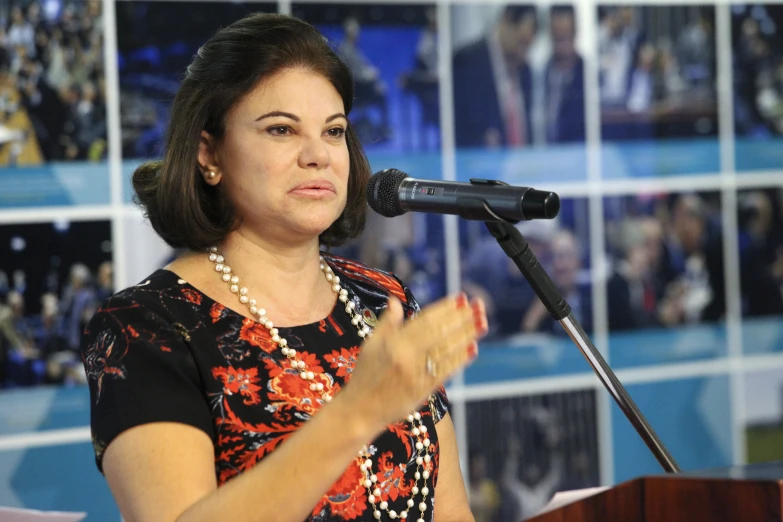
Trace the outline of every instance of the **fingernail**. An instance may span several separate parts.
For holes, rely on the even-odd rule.
[[[477,342],[473,341],[468,347],[468,353],[470,360],[474,360],[478,355],[478,346]]]
[[[472,306],[475,327],[481,336],[482,335],[488,332],[488,326],[483,309],[478,303],[474,302]]]
[[[476,330],[479,335],[485,335],[488,331],[488,326],[486,322],[483,317],[475,317],[474,320]]]
[[[458,309],[462,309],[468,306],[468,300],[467,295],[463,292],[458,295],[456,300],[457,306]]]

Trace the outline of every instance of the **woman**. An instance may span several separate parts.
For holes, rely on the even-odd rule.
[[[464,296],[447,297],[420,311],[409,291],[396,277],[320,251],[321,246],[337,245],[361,233],[369,166],[347,119],[353,95],[350,73],[315,29],[296,19],[275,15],[252,15],[220,31],[198,51],[175,98],[164,161],[142,165],[132,177],[138,200],[158,234],[174,247],[188,252],[144,281],[109,298],[84,331],[83,356],[92,398],[92,426],[97,464],[104,474],[126,521],[249,520],[267,521],[404,519],[450,521],[472,520],[459,470],[455,438],[442,383],[477,355],[476,340],[488,330],[482,302],[469,303]]]

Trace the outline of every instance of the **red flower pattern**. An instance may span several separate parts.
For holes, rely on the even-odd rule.
[[[409,497],[411,493],[412,487],[416,484],[414,479],[406,480],[405,475],[407,468],[406,464],[402,463],[398,464],[394,462],[394,457],[392,452],[384,452],[378,460],[378,470],[375,475],[379,478],[377,487],[381,490],[381,500],[392,501],[396,500],[400,497]]]
[[[217,322],[226,316],[226,312],[227,310],[222,304],[215,302],[212,306],[210,310],[210,315],[213,324]]]
[[[336,370],[336,376],[348,379],[353,371],[359,352],[359,346],[355,346],[351,348],[341,348],[340,350],[336,350],[329,354],[324,355],[324,359],[329,363],[331,368]]]
[[[223,384],[223,390],[225,394],[230,395],[238,394],[246,397],[244,403],[247,405],[259,404],[261,400],[258,392],[262,389],[258,384],[259,380],[257,368],[241,369],[238,370],[232,367],[227,367],[223,368],[212,368],[213,377],[220,379]]]
[[[186,301],[196,305],[200,305],[202,301],[202,294],[198,292],[191,288],[183,287],[181,292]]]
[[[293,369],[287,359],[280,363],[274,360],[266,359],[265,365],[270,377],[268,388],[270,392],[268,396],[269,400],[285,408],[295,408],[312,416],[322,405],[321,395],[325,392],[333,395],[339,391],[339,386],[323,374],[323,369],[315,355],[304,352],[298,352],[297,359],[305,362],[308,369],[316,374],[316,378],[312,381],[303,379],[300,375],[301,371],[297,369]],[[309,388],[311,383],[321,383],[325,386],[323,391],[314,391]]]
[[[285,424],[280,422],[252,424],[242,420],[236,415],[230,406],[229,402],[224,396],[223,405],[227,415],[214,419],[218,428],[233,434],[242,435],[237,437],[227,437],[223,439],[224,445],[217,446],[220,452],[216,457],[216,463],[228,463],[230,467],[221,469],[218,478],[220,485],[242,472],[250,469],[267,454],[272,451],[295,431],[301,424]],[[248,435],[254,436],[249,440],[258,439],[248,445]]]
[[[260,348],[265,352],[270,354],[274,352],[278,349],[278,345],[272,339],[267,328],[263,325],[248,318],[245,318],[239,335],[240,339]]]
[[[330,516],[352,521],[363,514],[367,508],[367,491],[362,484],[363,476],[359,466],[358,458],[354,463],[350,464],[341,477],[337,480],[314,508],[311,515],[316,516],[327,507]]]

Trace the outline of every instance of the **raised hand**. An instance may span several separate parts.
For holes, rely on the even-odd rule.
[[[488,326],[484,304],[479,298],[470,303],[464,294],[444,298],[424,308],[418,316],[404,323],[402,303],[391,297],[388,308],[371,337],[365,341],[350,380],[336,399],[355,401],[356,411],[366,418],[372,428],[380,430],[387,425],[403,418],[455,373],[471,362],[478,355],[477,342],[487,332]]]

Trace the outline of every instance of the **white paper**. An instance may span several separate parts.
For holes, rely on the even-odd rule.
[[[557,492],[547,505],[538,512],[536,516],[556,509],[566,505],[597,494],[609,489],[609,487],[596,487],[592,488],[587,488],[576,490]]]
[[[87,513],[69,512],[42,511],[16,508],[0,507],[0,522],[77,522],[82,520],[86,517]]]

